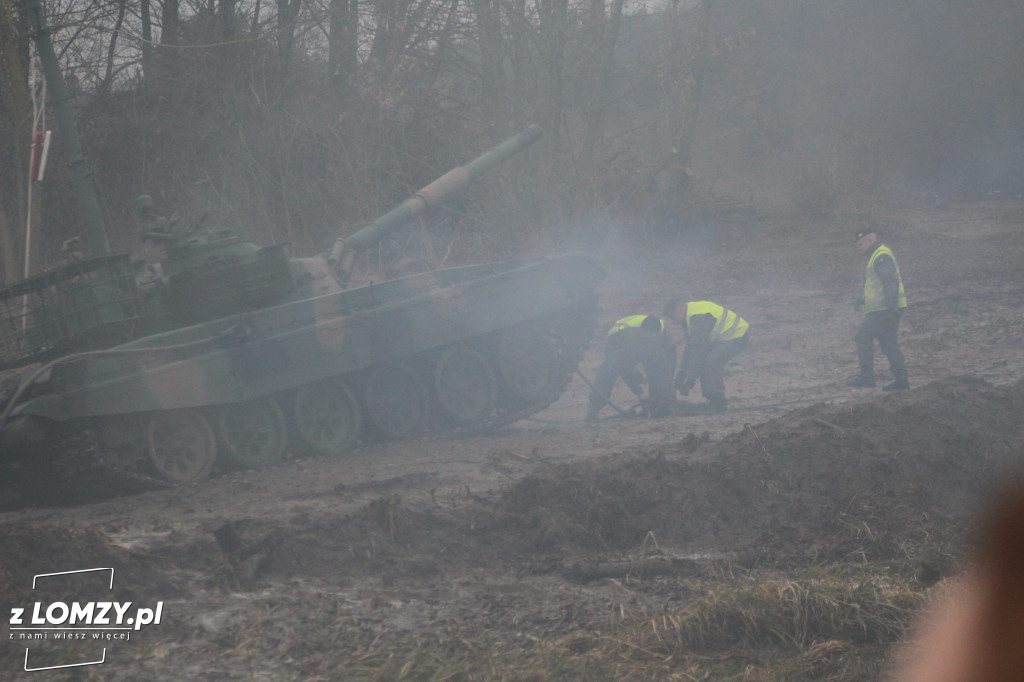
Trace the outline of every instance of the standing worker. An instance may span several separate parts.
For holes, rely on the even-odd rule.
[[[670,414],[675,401],[672,380],[676,357],[676,349],[662,319],[653,315],[632,315],[616,321],[607,334],[605,342],[605,358],[594,380],[586,418],[586,422],[596,422],[601,409],[609,403],[612,390],[620,377],[637,397],[643,399],[643,380],[645,376],[650,390],[646,405],[649,416],[656,417]],[[637,368],[638,364],[643,367],[643,374]]]
[[[681,366],[676,377],[676,387],[682,395],[687,395],[699,379],[701,384],[701,392],[711,411],[722,411],[726,409],[726,401],[724,381],[724,366],[748,345],[749,339],[749,324],[735,313],[715,303],[708,301],[693,301],[681,304],[680,299],[672,299],[666,303],[663,314],[667,318],[675,320],[683,329],[685,344]]]
[[[895,380],[882,388],[886,391],[910,389],[904,357],[896,339],[902,311],[908,306],[896,258],[891,249],[879,241],[875,231],[862,230],[857,233],[855,244],[858,250],[868,255],[863,299],[858,301],[858,308],[862,305],[866,314],[855,336],[860,371],[845,382],[849,387],[862,388],[875,387],[874,364],[874,340],[878,340],[879,347],[888,360],[891,372]]]

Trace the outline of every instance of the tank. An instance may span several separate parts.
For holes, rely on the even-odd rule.
[[[353,288],[347,288],[354,256],[538,139],[541,130],[534,125],[464,166],[457,167],[317,258],[292,258],[287,243],[260,248],[231,231],[214,227],[182,228],[176,219],[153,216],[148,200],[139,203],[153,221],[141,235],[166,255],[154,263],[132,262],[126,253],[82,258],[0,290],[0,362],[5,369],[20,368],[0,388],[3,448],[8,458],[42,457],[44,452],[87,451],[103,465],[125,471],[154,474],[173,485],[201,481],[221,467],[269,467],[291,454],[340,455],[361,443],[456,430],[492,429],[540,411],[561,395],[587,346],[596,316],[595,286],[604,273],[589,256],[575,253],[446,268]]]
[[[176,218],[156,215],[148,198],[138,200],[146,225],[139,235],[157,258],[137,262],[125,254],[100,253],[107,240],[38,0],[22,0],[21,10],[28,13],[68,154],[84,237],[67,244],[63,265],[0,289],[0,419],[0,464],[9,474],[55,466],[67,475],[81,465],[184,485],[205,479],[216,469],[266,467],[297,455],[338,456],[363,443],[457,430],[485,430],[513,422],[547,407],[562,394],[590,339],[596,312],[595,288],[604,271],[588,256],[576,253],[445,268],[358,287],[349,287],[354,257],[538,140],[542,131],[534,125],[439,178],[354,234],[336,240],[329,252],[312,258],[294,258],[287,243],[260,247],[228,229],[202,225],[186,227]]]

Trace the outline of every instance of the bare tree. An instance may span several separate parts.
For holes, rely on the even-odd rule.
[[[115,58],[118,52],[118,42],[125,19],[127,7],[127,0],[116,0],[116,19],[110,35],[107,49],[106,62],[106,67],[97,92],[101,95],[110,91],[114,75],[115,63]]]
[[[302,0],[277,0],[277,21],[278,71],[277,78],[279,87],[283,87],[287,80],[294,49],[297,26],[297,22],[302,5]]]
[[[179,44],[180,32],[180,27],[179,0],[162,0],[160,45],[165,46],[172,47]],[[167,50],[167,55],[174,55],[174,50]]]
[[[23,270],[18,246],[24,242],[25,207],[28,159],[26,152],[32,126],[32,111],[27,71],[28,59],[28,25],[16,14],[11,0],[0,0],[0,155],[9,160],[0,169],[0,248],[2,255],[3,276],[0,280],[10,282],[22,276]]]
[[[152,13],[151,0],[140,0],[140,18],[141,40],[141,56],[143,83],[145,82],[145,77],[152,73],[153,65],[153,38]]]
[[[333,88],[343,102],[350,96],[352,82],[356,74],[358,59],[359,0],[329,0],[328,57],[328,68]]]
[[[589,174],[595,166],[595,158],[604,141],[605,134],[606,110],[613,82],[616,51],[623,12],[624,0],[613,0],[609,8],[604,0],[591,0],[589,10],[585,16],[585,27],[588,44],[584,52],[589,70],[585,118],[583,124],[584,128],[580,153],[580,165]]]

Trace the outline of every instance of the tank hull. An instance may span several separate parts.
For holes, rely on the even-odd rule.
[[[7,408],[7,424],[44,423],[46,433],[73,433],[77,443],[91,433],[93,446],[106,462],[121,462],[125,468],[157,469],[161,477],[177,484],[203,479],[217,466],[265,466],[302,451],[335,456],[362,442],[456,429],[485,429],[514,421],[545,408],[562,393],[589,341],[596,310],[595,288],[604,271],[585,254],[569,254],[443,269],[233,315],[150,336],[105,349],[65,356],[34,370],[27,388]]]
[[[394,362],[534,319],[544,318],[586,303],[600,274],[599,267],[583,255],[570,254],[525,261],[512,261],[438,270],[306,300],[301,300],[147,337],[105,350],[79,354],[53,364],[49,383],[59,388],[51,394],[40,395],[17,406],[11,415],[32,415],[57,420],[236,403],[287,390],[328,377],[343,376],[385,363]]]

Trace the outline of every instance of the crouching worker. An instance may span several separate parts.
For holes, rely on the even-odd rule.
[[[637,397],[643,399],[643,379],[647,379],[649,394],[645,402],[649,416],[664,416],[671,413],[675,398],[672,382],[676,359],[676,351],[664,323],[659,317],[651,315],[634,315],[618,320],[609,330],[605,342],[605,357],[592,386],[586,422],[596,422],[601,409],[608,404],[612,390],[620,377]],[[639,371],[638,366],[643,366],[643,372]]]
[[[680,369],[675,381],[676,388],[684,397],[700,380],[702,396],[707,400],[710,411],[721,411],[726,409],[726,400],[724,380],[724,366],[748,345],[749,337],[749,324],[735,313],[709,301],[682,302],[678,299],[672,299],[666,303],[663,313],[665,318],[675,320],[683,329],[685,344]]]

